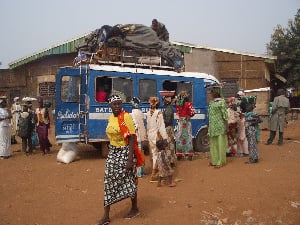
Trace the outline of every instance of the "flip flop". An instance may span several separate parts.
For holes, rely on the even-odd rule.
[[[209,161],[208,166],[215,166],[210,162]]]
[[[140,216],[140,212],[137,210],[135,211],[130,211],[125,217],[125,219],[132,219],[138,216],[139,214]]]
[[[108,225],[111,221],[108,219],[102,219],[98,221],[96,225]]]
[[[174,183],[169,184],[168,187],[176,187],[176,183],[172,182]]]

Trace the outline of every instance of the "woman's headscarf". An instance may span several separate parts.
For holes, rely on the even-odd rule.
[[[0,96],[0,104],[4,102],[5,100],[6,102],[7,97],[5,96]]]
[[[140,100],[139,98],[135,97],[133,97],[131,101],[131,103],[133,107],[133,108],[138,109],[139,108]]]
[[[115,101],[122,101],[122,98],[118,95],[113,95],[109,97],[108,102],[109,104]]]
[[[229,97],[228,100],[229,106],[233,106],[235,103],[235,97]]]
[[[241,90],[240,89],[237,93],[237,96],[241,98],[244,97],[245,97],[245,93]]]
[[[182,92],[181,90],[178,96],[176,104],[177,103],[181,108],[187,100],[188,96],[189,96],[187,92],[188,91],[183,90]]]
[[[152,109],[156,108],[159,103],[159,101],[158,97],[150,97],[149,100],[151,110]]]
[[[163,96],[163,100],[166,102],[164,103],[168,105],[171,104],[172,100],[172,97],[170,96]]]

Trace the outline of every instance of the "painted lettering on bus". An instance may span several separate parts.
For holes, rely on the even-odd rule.
[[[74,119],[79,117],[79,113],[77,112],[75,113],[67,109],[65,113],[61,112],[63,111],[58,111],[57,116],[57,118],[55,118],[59,120],[66,119]]]
[[[62,131],[66,132],[64,133],[67,134],[72,134],[74,132],[75,128],[75,124],[73,123],[69,123],[67,124],[63,124],[62,127]]]
[[[100,113],[112,113],[112,112],[111,108],[107,107],[104,107],[100,108],[95,108],[95,112]]]

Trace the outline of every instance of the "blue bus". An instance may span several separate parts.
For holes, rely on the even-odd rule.
[[[148,99],[152,96],[157,96],[162,101],[161,91],[174,91],[176,96],[182,89],[188,91],[189,95],[197,114],[191,118],[193,141],[195,151],[207,151],[209,146],[207,131],[208,122],[207,113],[208,106],[207,99],[207,90],[204,85],[219,82],[214,76],[203,73],[191,72],[177,72],[159,68],[132,67],[128,66],[102,64],[104,65],[92,64],[86,64],[75,67],[63,67],[59,69],[56,79],[55,133],[57,143],[70,142],[84,142],[87,144],[91,144],[100,149],[108,140],[105,131],[109,116],[112,112],[105,98],[112,94],[118,94],[123,98],[123,109],[131,113],[132,107],[130,102],[133,97],[138,97],[141,101],[140,108],[145,114],[149,109]],[[163,110],[164,106],[161,104],[160,109]],[[175,122],[175,131],[177,125]]]

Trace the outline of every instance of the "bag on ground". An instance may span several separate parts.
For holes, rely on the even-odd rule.
[[[59,162],[66,163],[66,164],[70,163],[75,160],[78,154],[78,149],[76,143],[70,142],[66,142],[62,144],[62,146],[57,155],[57,161]]]

